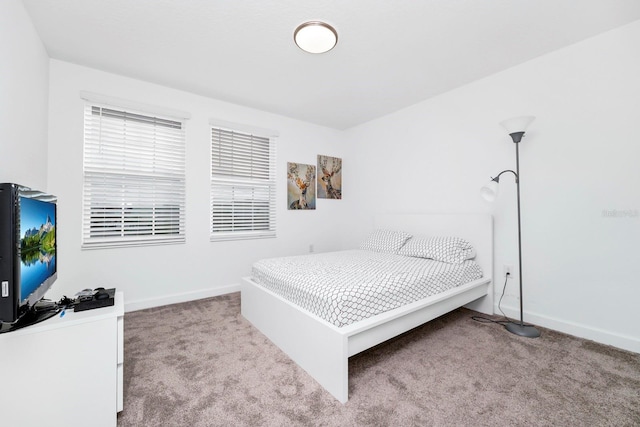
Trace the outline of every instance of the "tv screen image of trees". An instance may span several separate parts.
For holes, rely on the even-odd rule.
[[[21,260],[21,280],[20,301],[24,301],[30,295],[49,277],[56,273],[56,204],[24,197],[20,197],[20,238]]]

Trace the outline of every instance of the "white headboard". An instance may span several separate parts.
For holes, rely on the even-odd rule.
[[[475,261],[481,266],[485,277],[493,278],[493,219],[491,215],[485,214],[383,214],[375,216],[375,228],[380,229],[386,229],[404,231],[418,237],[443,236],[452,236],[466,239],[473,245],[477,253]],[[469,307],[484,312],[493,312],[493,289],[491,286],[491,296],[485,301],[483,308],[471,306]]]

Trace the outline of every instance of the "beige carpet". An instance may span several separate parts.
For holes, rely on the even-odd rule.
[[[125,317],[125,359],[124,410],[118,417],[118,426],[496,426],[640,426],[640,355],[542,329],[542,338],[530,339],[514,336],[495,324],[483,324],[471,320],[472,311],[459,309],[386,343],[349,359],[350,398],[347,404],[341,405],[240,315],[240,297],[238,293],[209,299],[129,313]]]

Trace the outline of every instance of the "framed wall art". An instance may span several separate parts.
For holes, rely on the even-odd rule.
[[[321,155],[317,156],[318,171],[317,178],[318,198],[331,199],[342,199],[342,177],[341,173],[342,167],[342,159],[340,158]]]
[[[316,190],[315,186],[316,172],[316,167],[313,165],[287,162],[287,202],[289,210],[310,210],[316,208]]]

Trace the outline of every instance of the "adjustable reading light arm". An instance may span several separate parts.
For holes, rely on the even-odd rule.
[[[505,170],[501,172],[494,178],[493,179],[493,176],[491,180],[496,182],[499,183],[499,179],[501,175],[505,173],[510,172],[514,175],[515,179],[515,182],[518,183],[519,179],[518,175],[515,171],[511,170]]]
[[[482,197],[489,202],[493,202],[497,198],[499,185],[499,180],[501,175],[508,172],[512,173],[514,175],[516,184],[518,189],[518,207],[519,205],[519,176],[517,172],[512,170],[505,170],[501,172],[495,177],[496,178],[492,177],[490,181],[482,187],[481,192]]]

